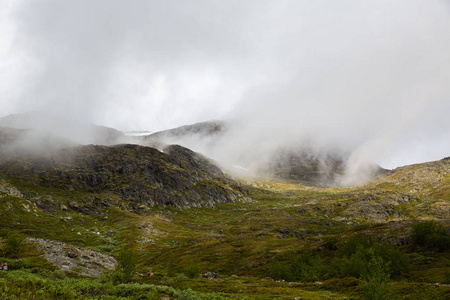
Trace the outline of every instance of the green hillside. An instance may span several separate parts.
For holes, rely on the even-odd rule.
[[[87,146],[61,151],[47,158],[22,157],[3,163],[0,169],[0,220],[3,261],[8,263],[10,271],[0,271],[0,299],[361,299],[450,299],[450,163],[450,159],[399,168],[379,176],[365,186],[350,188],[324,188],[272,180],[231,179],[206,159],[182,147],[173,147],[163,153],[151,148],[123,145],[111,147]],[[120,264],[110,268],[90,250],[114,256]],[[86,275],[89,269],[98,269],[100,276],[94,277]],[[51,263],[51,256],[60,256],[60,262]]]

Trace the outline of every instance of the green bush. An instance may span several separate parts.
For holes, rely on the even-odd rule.
[[[139,299],[156,299],[158,294],[156,289],[154,286],[146,284],[129,283],[127,284],[122,284],[118,285],[117,294],[118,296],[130,298],[128,297],[139,297]]]
[[[116,267],[116,272],[115,277],[116,281],[123,282],[130,282],[134,276],[136,272],[136,268],[137,260],[136,255],[131,249],[127,248],[123,248],[117,257],[118,263]]]
[[[291,263],[286,266],[280,263],[273,264],[268,273],[269,277],[275,280],[296,281],[308,281],[306,282],[316,281],[320,280],[324,278],[327,272],[327,268],[322,259],[318,256],[313,254],[310,250],[305,248],[301,252]]]
[[[185,270],[184,274],[189,278],[193,279],[199,276],[200,270],[198,266],[193,264],[192,264]]]
[[[306,249],[301,252],[301,253],[290,267],[292,276],[295,281],[317,281],[323,278],[326,273],[326,268],[324,264],[322,259],[318,256],[312,255],[314,254],[310,251]]]
[[[390,273],[389,262],[385,262],[381,257],[373,256],[367,266],[366,271],[362,275],[363,284],[362,285],[364,299],[371,300],[388,300],[392,299],[392,295],[387,285],[390,279]]]
[[[4,243],[4,250],[5,256],[17,258],[20,253],[23,252],[24,248],[25,248],[24,237],[20,235],[16,234],[12,234],[7,237],[5,242]]]
[[[176,276],[177,270],[175,264],[171,263],[170,262],[167,266],[167,270],[166,275],[169,277],[174,277]]]
[[[373,250],[369,247],[368,249],[360,247],[352,256],[348,257],[338,258],[339,263],[336,264],[338,267],[340,277],[350,277],[361,278],[362,274],[367,272],[368,263],[374,255]]]
[[[345,277],[343,278],[332,278],[327,280],[323,282],[323,287],[326,289],[338,290],[342,290],[348,288],[352,288],[359,285],[360,284],[360,280],[356,278],[352,277]]]
[[[412,244],[417,246],[433,248],[437,249],[439,251],[443,251],[450,248],[450,236],[444,227],[437,223],[433,221],[425,221],[412,225],[411,238]]]
[[[275,263],[269,268],[268,275],[271,279],[277,280],[294,281],[290,268],[280,263]]]
[[[33,264],[32,263],[29,259],[23,258],[19,258],[21,259],[5,259],[4,262],[6,262],[8,264],[9,268],[9,270],[16,270],[26,268],[31,268],[29,267]]]
[[[405,273],[409,269],[410,262],[407,255],[399,249],[386,243],[377,242],[374,238],[369,237],[358,234],[350,238],[346,245],[340,249],[334,263],[335,275],[341,277],[352,277],[359,278],[368,271],[367,269],[372,259],[382,259],[384,262],[389,263],[389,275],[392,277],[398,277]]]
[[[398,248],[390,245],[386,243],[375,243],[372,247],[375,255],[382,258],[384,261],[389,263],[390,268],[390,273],[391,277],[399,277],[403,274],[408,271],[410,265],[410,261],[407,255],[402,251]]]
[[[443,293],[443,291],[438,289],[434,286],[426,284],[413,284],[409,286],[407,290],[402,290],[402,299],[407,300],[444,300],[449,298]]]
[[[356,253],[359,249],[359,248],[363,248],[366,249],[372,247],[372,246],[376,241],[374,237],[368,235],[362,234],[353,234],[349,239],[343,246],[339,247],[338,251],[338,255],[341,256],[346,256],[348,257]]]

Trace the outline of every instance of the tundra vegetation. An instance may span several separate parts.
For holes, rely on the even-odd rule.
[[[450,159],[404,167],[382,174],[364,186],[345,188],[318,187],[302,183],[271,180],[233,180],[209,165],[207,161],[177,147],[171,149],[177,156],[137,147],[123,146],[112,150],[102,147],[78,148],[75,156],[64,158],[28,159],[5,163],[0,169],[0,247],[2,263],[8,263],[9,271],[0,271],[0,294],[2,299],[296,299],[450,299],[450,239],[449,235]],[[82,273],[88,262],[101,268],[103,262],[80,249],[93,250],[116,257],[117,263],[114,268],[103,268],[100,276],[87,276]],[[60,255],[76,264],[70,269],[46,259],[52,255]],[[36,244],[37,239],[60,242],[60,249],[48,254],[49,246]],[[149,162],[148,155],[158,156],[161,160]]]

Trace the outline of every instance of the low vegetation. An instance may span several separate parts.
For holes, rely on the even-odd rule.
[[[157,205],[139,212],[126,210],[128,206],[138,211],[140,206],[123,204],[112,195],[98,194],[92,191],[74,191],[23,180],[13,176],[1,175],[3,181],[8,183],[8,192],[0,192],[0,259],[9,266],[9,271],[0,271],[0,294],[3,299],[296,299],[448,299],[450,295],[450,242],[447,205],[450,200],[449,178],[442,164],[434,164],[424,166],[416,165],[385,175],[372,184],[356,188],[323,188],[283,182],[248,181],[245,188],[250,200],[241,202],[218,203],[215,207],[195,207],[186,209],[169,205]],[[47,261],[36,245],[25,241],[26,236],[58,241],[116,256],[117,266],[97,277],[82,276],[77,268],[66,270]],[[77,206],[78,200],[89,199],[91,204],[99,203],[95,211],[86,211]],[[70,253],[70,259],[81,262],[80,253]],[[101,205],[117,201],[117,205]]]

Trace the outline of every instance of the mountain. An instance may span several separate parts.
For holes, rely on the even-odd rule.
[[[13,299],[22,299],[40,295],[42,299],[124,298],[225,299],[283,299],[370,298],[367,286],[372,283],[374,291],[382,289],[393,299],[445,299],[450,297],[449,277],[450,267],[450,158],[378,172],[369,184],[352,187],[326,187],[317,179],[334,177],[342,172],[346,160],[333,152],[304,147],[280,148],[263,165],[272,177],[237,179],[230,178],[212,159],[179,145],[165,145],[161,141],[158,148],[134,144],[100,145],[81,145],[57,135],[37,136],[35,130],[1,127],[0,132],[0,251],[10,267],[10,272],[0,272],[0,295]],[[34,137],[42,144],[62,143],[54,147],[46,147],[44,151],[19,151],[12,145],[30,146]],[[227,132],[194,130],[201,135],[226,138]],[[134,266],[128,279],[123,276],[127,261]],[[248,157],[258,159],[254,151]],[[329,173],[324,172],[330,166]]]

